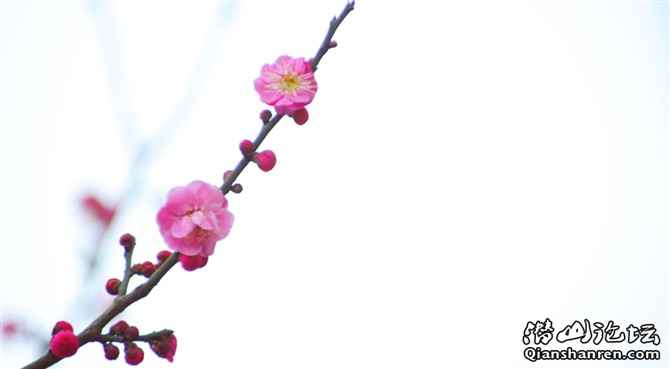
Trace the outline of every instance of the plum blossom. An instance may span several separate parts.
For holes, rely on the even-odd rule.
[[[161,233],[169,248],[182,254],[192,256],[196,255],[209,256],[213,254],[216,243],[227,236],[233,224],[234,216],[227,208],[227,200],[216,186],[200,181],[194,181],[185,186],[173,188],[169,193],[166,204],[158,211],[157,220]]]
[[[313,73],[311,64],[303,58],[293,58],[289,56],[281,56],[272,64],[266,64],[262,67],[260,76],[254,81],[255,89],[260,95],[262,101],[267,104],[275,107],[278,114],[290,114],[302,108],[311,103],[317,91],[318,87]]]

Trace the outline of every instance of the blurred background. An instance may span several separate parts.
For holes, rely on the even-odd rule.
[[[304,127],[284,119],[263,146],[276,152],[279,164],[267,175],[250,166],[240,178],[245,192],[228,196],[237,223],[204,269],[188,274],[176,266],[148,298],[132,306],[122,317],[145,332],[167,328],[175,330],[179,344],[173,365],[155,357],[145,345],[145,368],[209,368],[442,368],[452,366],[524,366],[522,337],[526,322],[550,318],[558,325],[586,318],[622,325],[655,323],[661,338],[661,362],[560,362],[531,364],[535,366],[668,366],[668,226],[667,221],[668,1],[510,1],[454,2],[360,0],[335,37],[340,45],[326,55],[317,75],[320,88]],[[198,178],[215,184],[239,161],[238,141],[256,136],[262,105],[252,85],[262,65],[281,55],[312,56],[323,38],[329,19],[343,8],[345,1],[175,0],[4,0],[0,4],[0,162],[3,172],[0,219],[3,255],[0,271],[0,368],[19,367],[38,357],[55,321],[69,320],[79,332],[109,303],[103,281],[121,275],[124,261],[116,239],[127,231],[137,236],[136,261],[151,260],[164,246],[153,218],[169,189]],[[90,344],[58,366],[70,368],[124,367],[124,361],[106,362],[100,345]]]

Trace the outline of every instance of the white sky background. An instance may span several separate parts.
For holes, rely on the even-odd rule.
[[[320,88],[305,127],[283,120],[263,146],[275,150],[279,164],[267,175],[250,166],[241,178],[245,192],[229,199],[237,222],[206,268],[192,274],[173,269],[150,297],[132,307],[124,318],[146,331],[172,327],[180,342],[173,368],[214,367],[241,368],[438,368],[476,365],[523,366],[521,336],[527,320],[550,318],[559,324],[585,318],[628,324],[655,323],[660,329],[664,362],[635,365],[668,366],[667,199],[668,2],[664,1],[612,1],[406,2],[361,0],[336,36],[340,46],[325,57],[317,76]],[[165,141],[105,246],[107,264],[98,278],[101,292],[105,278],[120,275],[123,261],[115,237],[128,230],[138,236],[138,260],[151,259],[163,246],[153,217],[169,188],[200,178],[215,184],[238,160],[237,142],[256,135],[261,105],[252,83],[262,65],[283,54],[312,56],[331,18],[345,3],[339,0],[242,1],[4,1],[0,3],[0,161],[4,173],[1,193],[4,255],[0,278],[0,313],[21,313],[46,333],[57,319],[73,320],[79,331],[93,318],[68,310],[81,279],[81,252],[94,236],[78,206],[78,196],[89,188],[113,200],[127,181],[129,153],[114,113],[105,64],[118,57],[120,68],[114,79],[128,94],[119,106],[130,111],[138,141],[155,134],[183,97],[193,92],[193,103],[171,139]],[[69,368],[122,367],[124,362],[106,363],[99,345],[88,345],[60,366]],[[17,367],[37,356],[29,345],[0,343],[0,367]],[[199,85],[188,82],[203,47],[207,50]],[[146,349],[144,368],[169,367]],[[101,47],[100,29],[111,40]]]

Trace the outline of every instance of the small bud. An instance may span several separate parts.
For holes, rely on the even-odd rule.
[[[52,336],[56,334],[61,331],[65,330],[68,331],[73,332],[73,328],[71,324],[69,322],[63,321],[58,321],[54,326],[52,330]]]
[[[110,327],[110,333],[116,335],[123,335],[124,333],[129,327],[128,323],[124,320],[121,320],[116,323]]]
[[[261,112],[259,116],[259,117],[262,121],[264,124],[269,122],[272,116],[272,113],[268,110],[267,109],[262,111]]]
[[[142,264],[142,273],[145,277],[150,278],[153,273],[156,269],[156,265],[149,261],[147,261]]]
[[[250,154],[254,151],[254,147],[253,143],[249,140],[245,139],[246,140],[241,141],[239,145],[240,150],[244,156],[246,156]]]
[[[124,337],[127,341],[131,341],[135,339],[139,336],[139,331],[137,327],[135,326],[130,326],[124,331],[123,335]]]
[[[208,258],[200,255],[189,256],[187,255],[181,254],[179,260],[184,270],[189,271],[193,271],[203,267],[207,264]]]
[[[262,171],[267,172],[273,169],[276,163],[276,157],[274,153],[270,150],[266,150],[258,153],[254,156],[254,160],[258,166]]]
[[[231,187],[231,191],[234,193],[238,193],[238,194],[242,192],[243,188],[241,184],[237,183]]]
[[[144,358],[144,354],[143,350],[133,343],[128,343],[130,344],[126,344],[125,351],[125,361],[130,365],[137,365],[142,362]]]
[[[332,40],[331,42],[330,40],[330,44],[329,42],[328,48],[334,48],[338,46],[338,45],[337,41]]]
[[[124,248],[128,249],[134,247],[136,243],[135,237],[129,233],[125,233],[127,234],[124,234],[120,237],[119,242]]]
[[[140,263],[132,265],[131,270],[134,274],[143,274],[143,265]]]
[[[301,125],[302,125],[308,121],[309,117],[308,111],[304,108],[303,108],[293,112],[291,116],[296,124]]]
[[[66,330],[62,330],[54,335],[51,339],[49,346],[50,350],[55,357],[59,358],[63,358],[73,356],[77,351],[79,347],[79,342],[78,338],[72,331]]]
[[[105,343],[103,346],[105,357],[108,360],[116,360],[118,357],[120,352],[119,348],[114,345],[110,343]]]
[[[224,182],[227,181],[230,176],[233,175],[234,171],[230,170],[228,170],[224,172],[223,178]]]
[[[106,283],[105,287],[107,291],[110,295],[117,295],[118,293],[121,282],[119,279],[115,278],[110,278]]]
[[[157,259],[159,263],[161,263],[165,261],[166,259],[172,255],[172,252],[171,252],[167,250],[161,250],[157,255]]]
[[[155,352],[158,357],[164,358],[173,363],[174,356],[176,352],[177,346],[177,341],[176,337],[172,334],[169,335],[161,337],[157,340],[152,341],[150,344],[150,348]]]

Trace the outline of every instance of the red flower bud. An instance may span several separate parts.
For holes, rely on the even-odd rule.
[[[54,335],[51,340],[49,346],[50,350],[55,357],[59,358],[63,358],[73,356],[77,351],[79,347],[79,342],[78,338],[72,331],[66,330],[62,330]]]
[[[121,283],[120,279],[114,278],[110,278],[106,283],[105,287],[108,293],[112,295],[117,295],[119,291],[119,287]]]
[[[127,249],[135,246],[136,242],[135,238],[132,234],[126,233],[120,237],[119,242],[123,247]]]
[[[208,258],[203,256],[198,255],[190,256],[181,254],[179,260],[183,268],[187,271],[193,271],[203,267],[207,264]]]
[[[268,110],[262,110],[259,116],[263,123],[268,123],[272,116],[272,113]]]
[[[136,274],[143,274],[143,265],[140,263],[139,263],[131,266],[131,271]]]
[[[231,191],[234,193],[238,193],[238,194],[242,192],[243,190],[242,184],[236,183],[231,186]]]
[[[177,341],[176,337],[172,334],[170,334],[159,339],[151,342],[150,347],[155,352],[158,357],[164,358],[171,362],[172,362],[177,348]]]
[[[228,170],[224,172],[223,178],[224,182],[227,181],[230,176],[233,175],[234,171],[230,170]]]
[[[240,142],[239,147],[240,150],[244,156],[251,154],[254,150],[254,143],[249,140],[245,139]]]
[[[172,255],[172,252],[171,252],[167,250],[161,250],[157,255],[157,259],[159,263],[161,263],[165,261],[166,259]]]
[[[142,264],[142,273],[145,277],[149,278],[152,275],[156,268],[156,265],[150,262],[151,261],[147,261]]]
[[[61,331],[65,330],[68,331],[73,332],[73,328],[71,324],[69,322],[63,321],[58,321],[54,326],[52,330],[52,336],[56,334]]]
[[[131,341],[135,339],[139,336],[139,331],[137,327],[135,326],[130,326],[124,331],[123,335],[124,337],[127,341]]]
[[[292,113],[291,117],[293,118],[294,122],[298,124],[298,125],[302,125],[308,121],[309,117],[308,111],[304,108],[302,108]]]
[[[128,323],[124,320],[121,320],[116,323],[110,327],[110,333],[117,335],[123,335],[124,333],[129,327]]]
[[[110,343],[107,343],[103,345],[103,346],[105,357],[108,360],[116,360],[118,357],[120,352],[119,348],[114,345]]]
[[[266,150],[256,154],[253,159],[261,170],[267,172],[274,168],[277,160],[275,154],[270,150]]]
[[[125,350],[125,361],[130,365],[137,365],[142,362],[144,358],[144,354],[143,350],[136,345],[132,343],[126,345]]]

